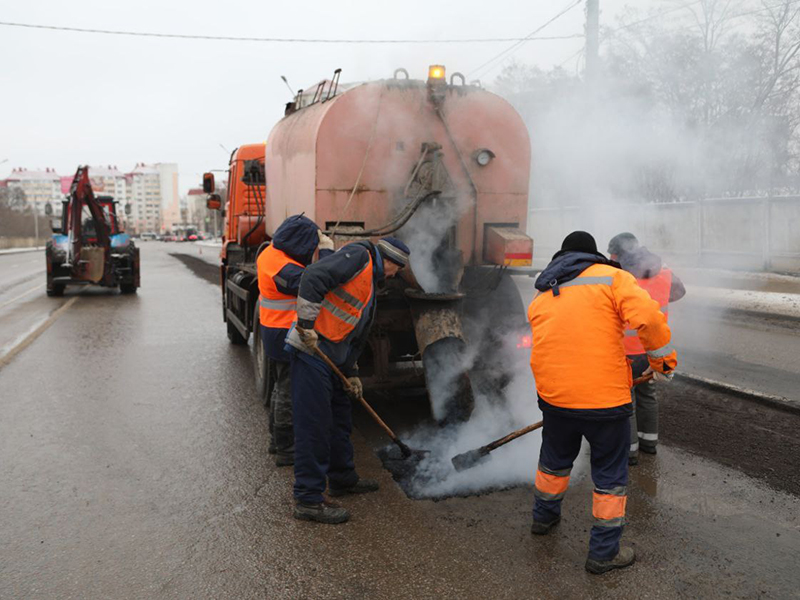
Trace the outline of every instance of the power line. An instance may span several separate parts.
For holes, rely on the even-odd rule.
[[[455,44],[478,43],[498,43],[555,40],[562,40],[583,37],[582,33],[578,34],[559,36],[549,36],[531,37],[531,35],[521,38],[470,38],[448,39],[346,39],[310,38],[247,37],[145,32],[85,28],[0,21],[0,26],[55,31],[123,36],[192,40],[228,41],[233,42],[288,43],[341,44]]]
[[[468,73],[468,77],[481,72],[484,74],[489,72],[500,63],[492,64],[499,60],[501,61],[509,56],[528,41],[532,40],[535,35],[565,14],[580,4],[584,0],[575,0],[554,16],[525,37],[519,40],[514,44],[491,58],[475,69]],[[569,37],[585,37],[582,34]]]

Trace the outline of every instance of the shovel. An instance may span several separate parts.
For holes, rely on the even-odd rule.
[[[542,427],[544,421],[540,421],[510,433],[505,436],[478,448],[454,456],[451,461],[456,471],[463,471],[473,467],[487,459],[492,451],[524,435]],[[648,374],[633,381],[632,385],[635,386],[648,381],[653,378],[653,374]]]
[[[398,438],[391,429],[360,394],[357,398],[365,409],[375,421],[387,434],[390,438],[399,448],[404,459],[413,456],[421,458],[430,451],[422,450],[413,450]],[[341,380],[346,390],[351,391],[352,388],[347,378],[326,354],[322,352],[319,348],[315,348],[315,352]]]

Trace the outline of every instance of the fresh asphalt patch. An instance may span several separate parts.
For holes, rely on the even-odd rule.
[[[197,276],[202,279],[214,285],[219,285],[220,281],[220,273],[218,265],[211,264],[197,257],[185,254],[177,253],[170,253],[171,256],[179,260]]]
[[[662,441],[669,445],[676,446],[729,467],[739,470],[752,477],[763,481],[776,489],[800,496],[800,438],[798,434],[800,419],[798,415],[729,393],[685,380],[675,379],[671,384],[659,386],[659,434]]]

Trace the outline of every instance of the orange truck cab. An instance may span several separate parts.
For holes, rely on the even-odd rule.
[[[251,333],[259,338],[258,295],[256,261],[259,251],[268,244],[265,226],[266,185],[264,164],[265,143],[244,145],[236,149],[232,154],[229,162],[227,191],[224,199],[216,192],[213,173],[205,173],[203,177],[203,190],[208,194],[207,205],[208,209],[223,210],[224,222],[220,267],[220,278],[223,308],[223,319],[227,326],[227,335],[233,344],[246,344]]]

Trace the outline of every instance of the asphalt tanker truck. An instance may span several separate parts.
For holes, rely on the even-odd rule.
[[[525,234],[530,172],[530,141],[524,121],[508,102],[455,73],[447,80],[444,66],[430,66],[426,80],[412,80],[405,69],[398,69],[390,79],[340,86],[340,71],[306,90],[299,91],[267,138],[265,157],[266,188],[265,231],[267,239],[289,215],[304,213],[335,239],[337,248],[352,241],[392,234],[404,239],[412,249],[412,273],[403,280],[390,282],[379,294],[377,315],[368,346],[358,364],[365,388],[392,388],[426,385],[437,420],[463,419],[471,413],[476,389],[498,397],[509,380],[510,368],[501,347],[526,324],[525,309],[510,274],[531,268],[533,241]]]

